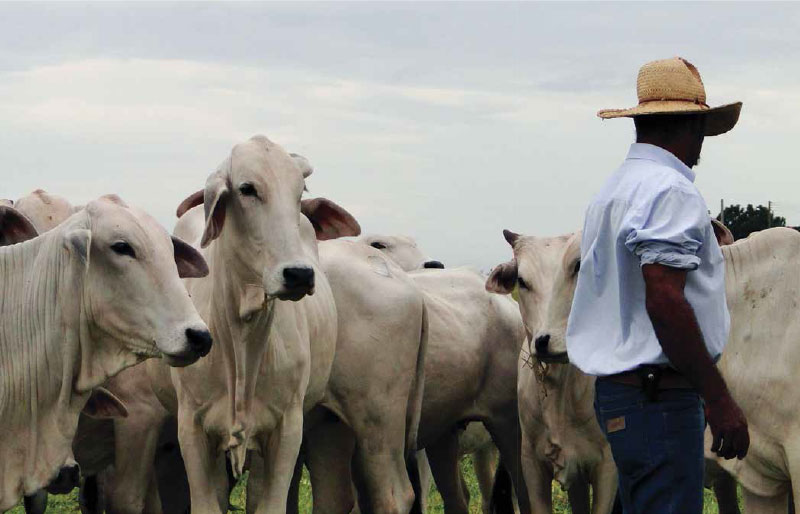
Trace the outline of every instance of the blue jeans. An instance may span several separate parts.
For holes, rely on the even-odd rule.
[[[598,421],[609,443],[618,471],[620,497],[624,514],[702,514],[703,503],[704,461],[703,438],[705,423],[702,400],[694,390],[680,389],[660,391],[656,402],[649,402],[640,388],[599,379],[595,386],[595,410]]]

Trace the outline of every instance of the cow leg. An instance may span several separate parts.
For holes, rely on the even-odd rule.
[[[428,496],[430,492],[432,478],[432,474],[426,451],[424,450],[417,451],[418,474],[419,472],[420,487],[422,495],[420,499],[420,504],[422,512],[426,514],[427,510]]]
[[[208,435],[195,420],[192,412],[183,410],[179,407],[178,438],[186,469],[190,493],[190,501],[192,514],[219,514],[227,512],[228,504],[228,482],[226,468],[226,458],[224,453],[217,451],[218,441]]]
[[[516,404],[511,417],[505,419],[495,419],[485,425],[499,451],[501,462],[506,466],[511,478],[514,490],[517,497],[520,514],[530,514],[532,508],[527,490],[527,477],[524,473],[524,468],[522,458],[522,444],[521,431],[517,414]],[[548,499],[552,496],[551,486],[552,475],[547,483]],[[540,512],[534,508],[532,512]]]
[[[589,514],[590,510],[590,505],[589,484],[586,480],[578,479],[568,488],[568,498],[572,514]]]
[[[546,467],[545,463],[537,459],[532,440],[525,436],[521,442],[521,455],[522,471],[527,489],[528,500],[530,511],[535,513],[552,512],[552,488],[553,474],[551,470]],[[522,504],[523,496],[518,490],[517,494],[520,504]],[[520,513],[522,509],[520,505]]]
[[[44,514],[46,510],[47,506],[48,493],[43,489],[42,489],[29,496],[24,496],[23,503],[26,514]]]
[[[306,461],[311,481],[313,500],[313,513],[318,514],[348,514],[356,503],[352,486],[351,461],[353,457],[355,443],[352,432],[345,424],[338,420],[329,420],[319,424],[307,432],[305,447]]]
[[[756,495],[743,488],[744,510],[747,514],[786,514],[788,505],[789,493],[771,497],[765,497]]]
[[[261,455],[263,462],[263,469],[251,469],[247,486],[247,514],[285,513],[287,506],[287,497],[297,460],[299,455],[303,437],[303,411],[301,399],[287,409],[277,427],[269,434],[261,440]]]
[[[150,473],[150,481],[148,485],[145,501],[144,514],[163,514],[161,498],[159,492],[157,477],[156,473]],[[176,514],[180,514],[181,511],[176,511]]]
[[[81,478],[78,498],[81,514],[103,514],[105,511],[105,478],[104,480],[105,471],[98,474],[86,476]]]
[[[489,506],[495,471],[495,464],[497,460],[497,450],[495,445],[487,445],[473,453],[473,466],[482,497],[482,510],[483,514],[489,514]]]
[[[357,488],[359,508],[362,513],[406,514],[410,511],[414,503],[414,494],[409,478],[409,471],[406,467],[405,452],[405,423],[387,423],[382,426],[368,424],[355,434],[356,443],[353,461],[353,477]]]
[[[454,430],[440,438],[433,444],[426,447],[426,451],[435,483],[442,497],[445,514],[468,514],[469,510],[468,500],[463,493],[462,480],[459,465],[459,456],[458,431]]]
[[[147,501],[146,497],[155,472],[154,464],[160,428],[166,417],[165,412],[148,418],[149,424],[143,424],[130,418],[115,420],[115,456],[114,471],[108,475],[106,482],[106,500],[109,514],[140,514],[144,512]]]
[[[618,481],[617,470],[615,465],[609,448],[604,449],[604,458],[594,469],[591,479],[592,493],[592,514],[609,514],[613,512],[615,502],[617,494]]]
[[[740,514],[737,493],[737,485],[735,479],[730,475],[723,471],[720,475],[715,478],[713,485],[714,494],[718,504],[719,514]]]
[[[300,487],[302,476],[303,464],[305,460],[305,453],[303,450],[303,446],[301,444],[301,451],[296,462],[294,471],[287,498],[287,507],[286,514],[299,514],[299,501]]]

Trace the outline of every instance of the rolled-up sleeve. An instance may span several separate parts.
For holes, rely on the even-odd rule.
[[[709,223],[709,218],[705,202],[698,194],[674,187],[665,190],[644,206],[634,210],[623,225],[626,248],[639,257],[640,265],[651,264],[659,264],[675,268],[694,270],[699,266],[701,261],[697,254],[703,243],[703,238]]]

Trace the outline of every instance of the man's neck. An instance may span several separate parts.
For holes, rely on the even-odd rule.
[[[646,144],[657,146],[671,153],[687,166],[687,167],[692,168],[695,163],[688,163],[690,162],[687,149],[683,145],[666,142],[654,139],[642,138],[637,138],[636,142]]]

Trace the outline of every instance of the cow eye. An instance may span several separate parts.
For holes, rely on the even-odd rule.
[[[577,275],[579,273],[580,269],[580,260],[577,260],[574,265],[573,268],[573,275]]]
[[[386,249],[386,245],[380,242],[374,242],[369,246],[373,246],[372,247],[380,250],[382,249]]]
[[[530,288],[529,286],[524,280],[521,276],[518,276],[517,280],[519,287],[523,289],[530,290]]]
[[[127,242],[123,241],[119,241],[112,244],[111,247],[112,250],[119,255],[125,255],[135,259],[136,257],[135,251],[133,249]]]
[[[258,193],[252,183],[244,182],[239,187],[240,193],[244,196],[249,196],[258,197]]]

